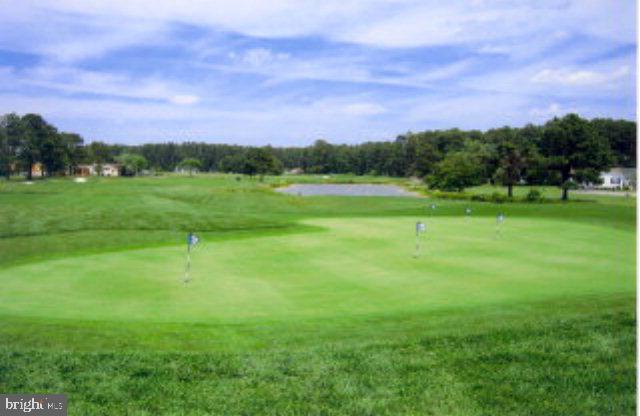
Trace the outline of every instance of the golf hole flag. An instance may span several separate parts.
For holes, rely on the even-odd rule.
[[[418,221],[415,226],[416,233],[416,237],[415,250],[414,257],[419,257],[421,245],[420,242],[420,235],[426,232],[426,224],[425,224],[420,221]]]
[[[199,240],[198,236],[193,233],[189,233],[187,237],[187,242],[189,251],[192,247],[193,247],[198,244]]]
[[[186,284],[191,281],[191,249],[198,244],[199,238],[195,234],[190,232],[187,236],[187,244],[188,246],[186,260],[184,277],[183,282]]]

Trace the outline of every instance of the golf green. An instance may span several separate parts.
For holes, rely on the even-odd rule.
[[[436,310],[444,308],[471,308],[595,295],[632,293],[635,285],[634,230],[550,219],[508,218],[499,231],[492,217],[425,217],[315,219],[304,221],[320,230],[315,232],[213,241],[207,233],[192,254],[192,282],[183,284],[186,244],[70,257],[14,266],[0,271],[0,313],[4,316],[140,323],[226,323],[329,318],[334,320],[357,315],[388,315]],[[419,218],[428,224],[419,256],[415,256],[415,223]]]

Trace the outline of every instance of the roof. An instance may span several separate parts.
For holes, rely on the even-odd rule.
[[[607,172],[603,172],[603,173],[607,174],[621,174],[628,177],[631,176],[635,176],[636,174],[636,168],[615,167],[611,167]]]

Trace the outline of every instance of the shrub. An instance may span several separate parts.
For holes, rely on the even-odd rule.
[[[442,199],[461,200],[465,200],[469,199],[469,198],[468,194],[461,192],[452,192],[438,191],[434,191],[430,193],[432,197]]]
[[[508,197],[505,195],[497,192],[493,192],[490,197],[490,201],[497,203],[503,203],[508,201]]]
[[[527,202],[538,202],[542,200],[543,199],[542,195],[540,191],[536,189],[530,189],[525,198]]]

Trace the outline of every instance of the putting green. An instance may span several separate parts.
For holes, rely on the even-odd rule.
[[[497,237],[494,218],[428,218],[421,257],[414,258],[414,227],[416,218],[316,219],[306,223],[326,228],[321,232],[207,242],[207,237],[192,255],[192,281],[188,286],[182,283],[185,254],[185,246],[173,246],[73,257],[23,265],[0,271],[0,314],[10,316],[120,321],[229,323],[257,320],[302,319],[422,311],[453,307],[469,307],[598,294],[633,293],[635,283],[634,232],[619,229],[552,220],[508,218]]]

